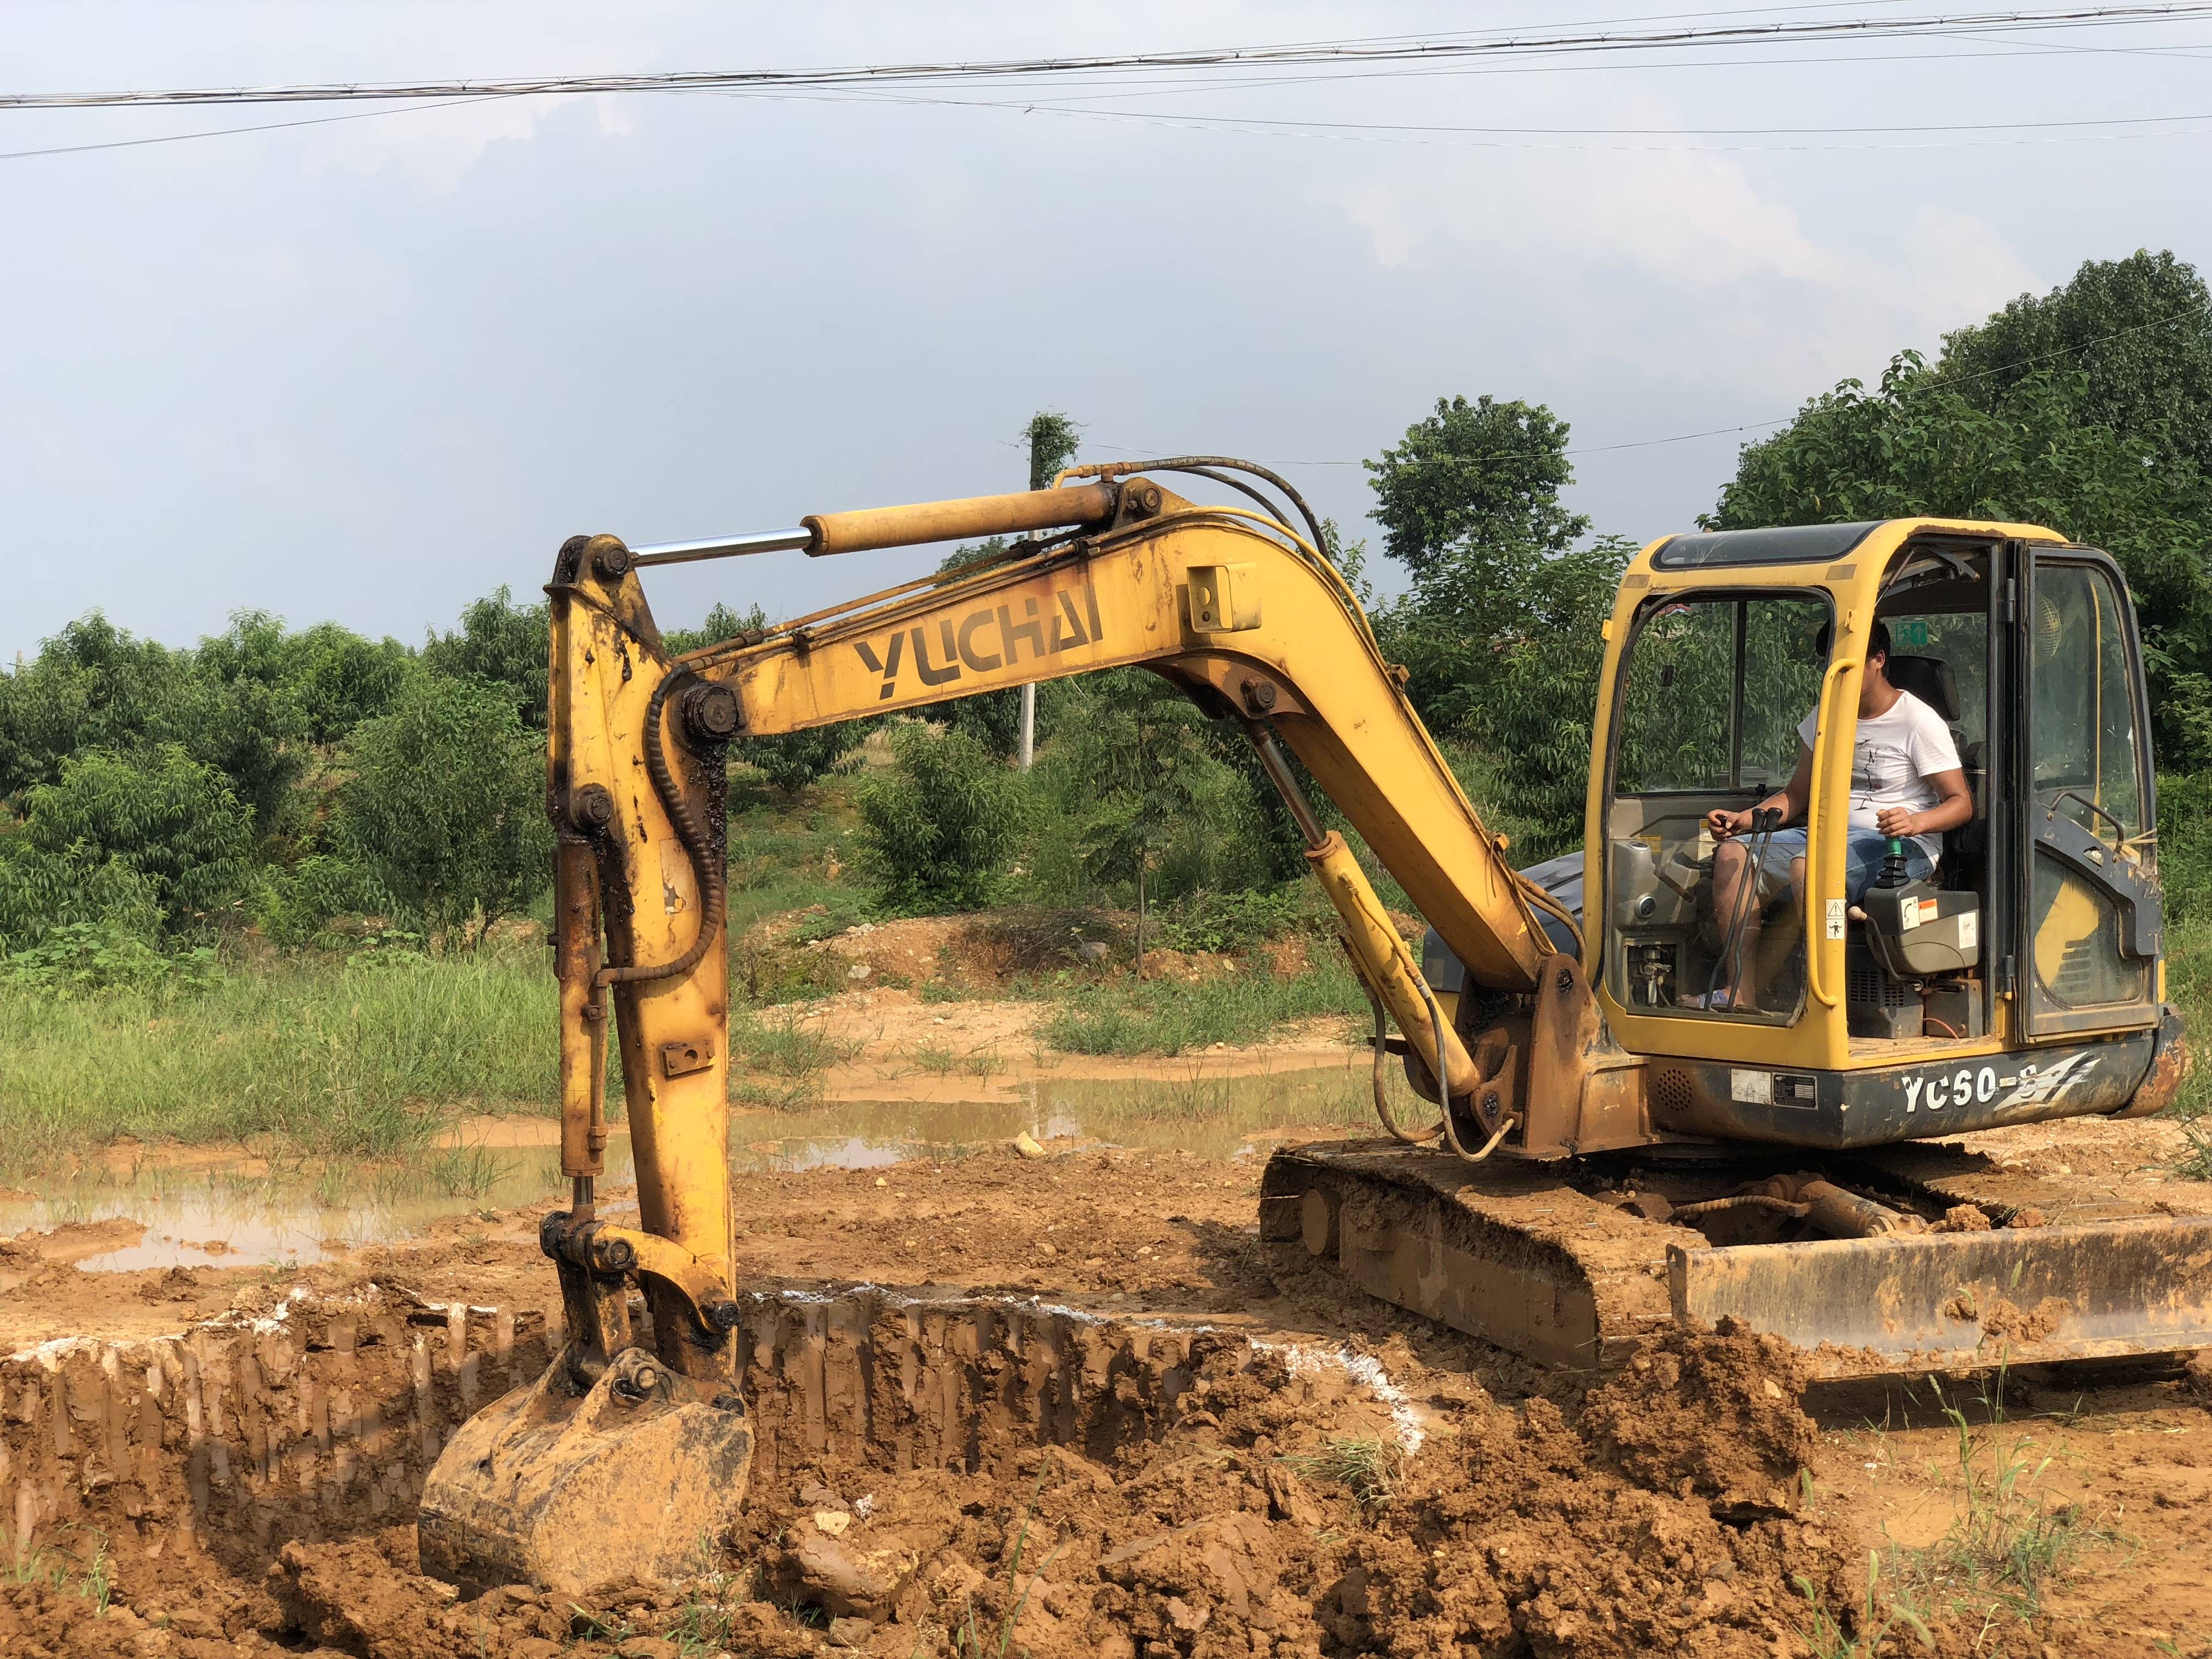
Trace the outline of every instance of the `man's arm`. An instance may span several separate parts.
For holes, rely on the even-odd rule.
[[[1783,814],[1781,823],[1787,825],[1805,816],[1809,800],[1813,758],[1811,750],[1801,742],[1799,754],[1792,775],[1784,789],[1759,802],[1753,808],[1740,812],[1717,807],[1707,815],[1707,827],[1717,838],[1725,839],[1749,830],[1754,812],[1779,806]],[[1960,778],[1963,789],[1963,773],[1951,775]]]
[[[1938,805],[1918,813],[1902,807],[1884,808],[1877,817],[1878,828],[1884,836],[1899,838],[1925,834],[1937,834],[1964,825],[1972,816],[1972,801],[1962,768],[1955,768],[1926,775],[1924,780],[1938,793]]]

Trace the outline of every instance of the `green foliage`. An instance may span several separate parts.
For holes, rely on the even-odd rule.
[[[485,680],[506,689],[520,724],[540,731],[546,726],[550,672],[550,619],[545,604],[518,605],[504,583],[491,594],[471,603],[463,611],[459,632],[431,635],[422,648],[422,662],[441,674]]]
[[[1030,868],[1035,886],[1045,896],[1073,902],[1093,902],[1102,895],[1133,897],[1140,860],[1150,898],[1161,902],[1203,890],[1235,890],[1272,884],[1278,877],[1270,841],[1275,835],[1249,775],[1237,766],[1250,748],[1240,733],[1208,720],[1180,691],[1149,672],[1128,669],[1103,672],[1054,686],[1051,743],[1040,757],[1032,780],[1039,805]]]
[[[892,766],[862,781],[857,792],[863,861],[883,902],[891,908],[920,911],[979,908],[1000,889],[1022,814],[1021,781],[973,737],[959,731],[939,731],[922,722],[905,721],[891,726]]]
[[[523,728],[515,702],[506,689],[485,681],[425,674],[404,687],[390,713],[358,727],[347,750],[354,774],[338,789],[337,815],[340,840],[406,915],[436,930],[472,927],[479,940],[494,922],[526,907],[550,879],[551,832],[544,815],[543,741]]]
[[[1054,476],[1073,459],[1079,447],[1081,428],[1062,412],[1040,410],[1026,425],[1022,434],[1030,454],[1029,487],[1032,491],[1049,488]]]
[[[214,950],[203,945],[180,952],[163,953],[140,933],[105,922],[69,922],[49,927],[34,944],[0,957],[0,983],[19,989],[35,990],[65,998],[124,988],[143,989],[166,983],[186,989],[204,989],[220,975]]]
[[[1850,380],[1810,403],[1790,428],[1743,450],[1737,472],[1706,521],[1711,528],[1881,519],[1923,514],[2042,523],[2113,553],[2128,577],[2144,637],[2160,762],[2191,769],[2212,764],[2212,483],[2193,460],[2175,458],[2163,425],[2124,431],[2088,422],[2087,375],[2043,368],[2022,377],[1992,410],[1909,351],[1893,359],[1875,392]]]
[[[1408,428],[1401,443],[1365,464],[1378,502],[1372,516],[1384,526],[1386,551],[1407,567],[1418,583],[1443,577],[1461,591],[1462,601],[1476,598],[1492,561],[1561,552],[1589,531],[1588,519],[1565,512],[1558,495],[1572,474],[1565,453],[1570,428],[1545,407],[1516,400],[1499,404],[1486,393],[1471,404],[1462,397],[1439,398],[1434,413]]]
[[[2167,913],[2179,919],[2212,921],[2212,772],[2192,775],[2161,774],[2157,784],[2158,863]]]
[[[303,768],[301,720],[291,700],[262,682],[201,671],[191,654],[133,637],[94,611],[44,642],[37,659],[13,676],[0,677],[0,796],[16,797],[31,786],[56,781],[67,757],[96,748],[137,754],[167,743],[223,773],[232,791],[264,830],[277,823],[288,791]]]
[[[351,915],[387,915],[404,908],[362,860],[346,853],[324,850],[309,854],[289,865],[268,867],[248,906],[264,935],[280,946],[298,947],[321,941],[332,918]]]
[[[848,767],[865,740],[866,731],[875,723],[857,721],[740,740],[732,748],[733,756],[758,770],[771,786],[788,797]]]
[[[322,623],[301,631],[289,633],[281,619],[262,611],[240,611],[223,635],[204,639],[193,654],[195,672],[204,678],[235,688],[253,685],[289,707],[287,726],[318,744],[336,743],[362,720],[385,712],[404,682],[417,667],[415,653],[392,637],[374,642],[333,623]]]
[[[375,1157],[420,1147],[459,1110],[556,1109],[557,1058],[548,1041],[556,992],[540,948],[416,963],[412,971],[364,969],[309,957],[196,983],[189,967],[143,984],[117,984],[98,994],[58,999],[51,989],[0,981],[0,1099],[6,1102],[7,1135],[0,1142],[0,1174],[64,1162],[119,1135],[195,1143],[244,1141],[264,1135],[289,1149]]]
[[[1282,977],[1261,967],[1191,981],[1160,979],[1073,986],[1038,1028],[1046,1042],[1064,1051],[1095,1054],[1172,1054],[1201,1049],[1218,1042],[1241,1044],[1260,1041],[1284,1021],[1330,1014],[1364,1014],[1365,997],[1340,952],[1324,953],[1312,972]]]
[[[1297,884],[1270,890],[1199,892],[1162,916],[1151,941],[1166,949],[1187,951],[1243,952],[1272,939],[1297,933],[1323,933],[1330,925],[1314,904],[1316,894],[1311,884]]]
[[[720,601],[712,605],[697,629],[664,629],[663,643],[670,656],[679,656],[766,629],[769,620],[763,609],[756,603],[743,613]]]
[[[0,915],[0,927],[18,940],[37,935],[44,919],[111,919],[131,910],[171,933],[204,924],[242,892],[249,878],[253,843],[251,813],[237,801],[222,772],[191,758],[180,744],[163,744],[136,757],[99,748],[63,760],[58,781],[27,791],[21,851],[9,861],[17,889],[9,907],[36,901],[40,913]]]
[[[1944,378],[1984,410],[2001,410],[2014,390],[2037,372],[2079,373],[2082,377],[2080,410],[2086,423],[2153,437],[2166,459],[2191,460],[2202,472],[2212,474],[2212,296],[2194,268],[2170,252],[2140,251],[2119,261],[2086,261],[2070,282],[2044,296],[2022,295],[1982,323],[1945,336],[1942,363]]]
[[[1605,648],[1601,631],[1632,544],[1612,537],[1584,542],[1589,521],[1565,509],[1559,495],[1573,474],[1565,453],[1571,428],[1544,406],[1484,398],[1447,399],[1369,467],[1389,552],[1407,565],[1414,580],[1408,592],[1375,617],[1378,640],[1408,671],[1407,694],[1433,731],[1462,738],[1485,756],[1489,799],[1526,830],[1524,852],[1540,857],[1579,840],[1597,684]]]

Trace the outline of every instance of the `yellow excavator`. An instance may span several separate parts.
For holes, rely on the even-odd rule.
[[[1602,1370],[1673,1321],[1733,1319],[1797,1343],[1824,1377],[2168,1353],[2212,1346],[2212,1218],[2157,1213],[1936,1146],[1941,1137],[2061,1116],[2148,1115],[2173,1097],[2186,1054],[2165,994],[2153,784],[2139,641],[2114,562],[2036,526],[1923,520],[1671,535],[1631,561],[1604,632],[1582,854],[1522,872],[1481,822],[1413,710],[1304,501],[1273,472],[1224,457],[1074,467],[1042,491],[807,517],[794,529],[635,550],[605,533],[565,543],[552,577],[548,810],[554,822],[563,1168],[574,1196],[541,1230],[561,1282],[563,1345],[544,1375],[465,1424],[427,1482],[418,1533],[425,1567],[462,1585],[677,1575],[737,1512],[751,1458],[729,1186],[724,843],[726,757],[747,740],[1121,665],[1148,668],[1247,733],[1296,823],[1375,1013],[1375,1101],[1387,1139],[1279,1151],[1262,1182],[1261,1237],[1387,1300],[1551,1365]],[[797,551],[808,556],[1016,537],[976,562],[674,657],[647,606],[640,573],[663,563]],[[1893,849],[1879,878],[1852,899],[1844,871],[1861,684],[1881,641],[1886,673],[1948,726],[1972,803],[1930,873]],[[600,1214],[608,1042],[617,1042],[638,1188],[635,1226]],[[1796,774],[1804,793],[1801,866],[1717,884],[1716,810],[1742,815],[1743,870],[1768,871],[1782,813],[1761,805]],[[1308,780],[1346,819],[1429,926],[1418,951],[1401,934],[1354,853],[1310,802]],[[1384,1090],[1391,1053],[1437,1117],[1401,1125]],[[1192,476],[1250,505],[1197,505],[1162,483]]]

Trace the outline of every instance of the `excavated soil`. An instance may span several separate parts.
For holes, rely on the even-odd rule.
[[[761,1437],[745,1516],[701,1582],[682,1587],[608,1586],[571,1598],[508,1589],[464,1601],[416,1570],[410,1516],[423,1472],[460,1419],[546,1362],[551,1276],[536,1250],[534,1209],[465,1218],[289,1276],[258,1268],[100,1273],[76,1266],[125,1236],[111,1223],[0,1243],[0,1530],[21,1545],[0,1580],[0,1655],[215,1658],[282,1651],[386,1659],[865,1652],[1162,1659],[1334,1656],[1956,1654],[2098,1656],[2212,1653],[2212,1421],[2202,1382],[2056,1372],[2010,1381],[2001,1424],[1972,1383],[1814,1389],[1790,1351],[1737,1331],[1671,1333],[1607,1380],[1545,1376],[1329,1285],[1253,1236],[1257,1168],[1163,1154],[1095,1151],[739,1178],[751,1396]],[[1927,1641],[1866,1598],[1868,1551],[1880,1553],[1883,1589],[1972,1510],[1951,1407],[1992,1460],[2016,1445],[2029,1512],[2065,1527],[2075,1545],[2031,1606],[1961,1582],[1921,1584]],[[2096,1147],[2116,1182],[2127,1157],[2100,1124]]]

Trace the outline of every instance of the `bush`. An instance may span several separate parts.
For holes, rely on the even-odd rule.
[[[862,781],[857,793],[863,861],[884,904],[894,909],[980,908],[1000,888],[1022,813],[1021,782],[976,739],[965,732],[938,730],[921,722],[902,722],[891,729],[892,767]]]
[[[166,984],[183,988],[205,988],[220,976],[214,950],[204,945],[177,953],[163,953],[141,934],[106,921],[66,922],[48,927],[36,944],[0,957],[0,983],[66,997],[119,988],[146,988]]]
[[[305,855],[289,867],[276,866],[267,872],[250,902],[254,919],[270,941],[289,948],[309,945],[324,934],[331,918],[351,915],[387,915],[404,908],[365,863],[346,854],[320,852]]]
[[[392,896],[402,913],[434,930],[472,929],[479,941],[494,922],[527,906],[549,884],[552,837],[544,811],[543,740],[523,728],[515,701],[505,687],[426,673],[404,688],[389,714],[362,724],[347,749],[354,775],[338,787],[338,837],[368,877]]]
[[[1151,942],[1168,950],[1241,952],[1289,933],[1327,932],[1326,906],[1316,908],[1317,887],[1308,884],[1267,890],[1200,893],[1159,920]]]
[[[1233,891],[1273,886],[1284,874],[1277,854],[1287,843],[1295,865],[1297,842],[1270,822],[1251,777],[1228,757],[1249,749],[1241,732],[1209,720],[1178,690],[1150,672],[1115,670],[1056,686],[1051,739],[1031,775],[1039,809],[1030,863],[1034,886],[1046,899],[1073,903],[1133,899],[1139,862],[1146,868],[1147,897],[1163,902],[1203,890]]]
[[[422,648],[422,663],[440,673],[455,678],[475,678],[503,687],[520,725],[542,731],[547,720],[550,672],[550,612],[545,604],[516,605],[507,586],[502,585],[489,595],[471,603],[463,611],[459,632],[432,635]]]
[[[33,786],[58,781],[66,759],[95,748],[139,756],[167,743],[179,745],[193,760],[221,770],[234,794],[264,830],[276,823],[305,763],[300,714],[289,701],[267,684],[198,666],[194,654],[131,636],[94,611],[44,642],[39,658],[21,672],[0,678],[0,795],[16,796]]]
[[[27,792],[22,854],[14,860],[16,891],[10,907],[42,897],[53,921],[94,920],[128,912],[172,933],[204,922],[242,892],[249,880],[253,839],[251,812],[239,803],[222,775],[171,743],[137,758],[100,749],[62,761],[59,781]],[[11,938],[44,931],[36,919],[19,915],[7,918]]]

